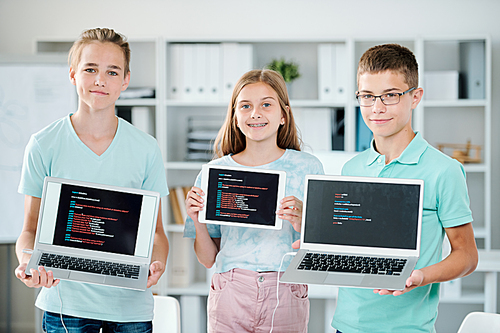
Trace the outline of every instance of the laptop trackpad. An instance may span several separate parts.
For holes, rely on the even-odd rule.
[[[70,279],[78,281],[80,281],[92,283],[104,283],[105,276],[101,276],[96,274],[89,274],[78,272],[70,272]]]
[[[360,284],[363,279],[363,275],[357,274],[351,274],[347,273],[345,274],[328,274],[324,282],[323,281],[324,284],[339,285],[346,285],[355,286]]]

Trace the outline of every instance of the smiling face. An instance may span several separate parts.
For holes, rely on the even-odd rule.
[[[262,82],[249,84],[242,88],[236,100],[235,112],[236,122],[237,125],[246,138],[247,145],[252,142],[262,142],[276,145],[278,129],[280,125],[284,125],[284,119],[277,94],[270,86]]]
[[[125,63],[125,58],[123,52],[117,45],[110,43],[93,42],[83,47],[79,61],[76,67],[70,67],[70,80],[76,86],[79,97],[79,109],[94,111],[98,111],[107,110],[114,113],[114,105],[122,90],[123,92],[128,86],[130,77],[130,73],[124,73]]]
[[[392,105],[384,105],[380,98],[376,98],[374,105],[369,107],[361,107],[361,113],[366,124],[373,133],[376,140],[379,139],[398,138],[402,136],[413,135],[411,123],[412,111],[418,104],[421,100],[423,91],[420,87],[400,97],[400,103]],[[358,83],[359,95],[372,95],[377,96],[389,93],[401,93],[411,88],[405,82],[403,74],[388,71],[374,73],[365,73],[359,76]]]

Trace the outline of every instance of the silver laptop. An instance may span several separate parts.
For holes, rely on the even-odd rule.
[[[55,278],[141,290],[146,289],[160,198],[157,192],[49,177],[45,177],[34,250],[25,273],[30,275],[30,269],[43,266],[48,270],[52,270]]]
[[[281,278],[280,282],[322,284],[377,289],[404,290],[406,280],[413,270],[419,257],[423,198],[423,180],[319,175],[307,175],[306,179],[302,223],[300,249]]]

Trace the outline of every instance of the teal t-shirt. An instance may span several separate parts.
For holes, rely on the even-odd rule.
[[[108,149],[99,157],[81,141],[74,130],[68,115],[31,136],[30,140],[26,148],[20,184],[18,189],[20,193],[41,198],[44,178],[49,176],[150,190],[159,192],[162,197],[168,195],[168,190],[162,156],[156,140],[134,127],[129,123],[119,118],[118,127],[114,138]],[[85,318],[119,322],[150,321],[153,317],[153,298],[150,290],[139,291],[61,280],[57,287],[41,289],[35,305],[42,310]],[[62,305],[59,298],[58,291],[62,300]]]
[[[211,238],[221,238],[220,250],[216,258],[216,272],[220,273],[228,271],[234,268],[240,268],[255,271],[279,271],[282,256],[288,252],[294,251],[291,246],[293,242],[300,238],[300,234],[296,232],[288,221],[284,221],[281,230],[271,230],[210,224],[206,224]],[[287,150],[280,158],[268,164],[256,167],[256,168],[286,171],[286,181],[285,196],[294,196],[303,201],[305,174],[324,174],[323,165],[314,155],[294,150]],[[221,158],[210,162],[210,164],[240,167],[247,167],[235,162],[229,154]],[[184,232],[184,237],[195,238],[196,232],[193,220],[187,216]],[[288,255],[283,263],[282,270],[287,267],[291,259]],[[195,186],[199,187],[201,183],[201,173],[196,180]]]
[[[442,245],[445,232],[444,228],[449,228],[472,222],[464,168],[459,162],[450,158],[428,144],[418,132],[415,137],[400,156],[386,165],[384,156],[375,151],[372,141],[371,148],[361,153],[346,163],[342,170],[342,175],[421,179],[424,179],[424,190],[422,232],[420,257],[415,268],[418,269],[432,265],[442,260]],[[385,332],[435,332],[434,325],[437,318],[437,311],[439,299],[439,283],[416,288],[400,296],[383,296],[376,294],[370,289],[340,288],[337,305],[331,326],[345,333]]]

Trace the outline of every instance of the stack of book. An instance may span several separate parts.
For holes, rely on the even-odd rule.
[[[188,192],[191,188],[190,186],[179,186],[177,187],[173,187],[169,189],[169,196],[172,213],[174,218],[175,224],[179,224],[184,225],[187,215],[185,204],[185,199]]]

